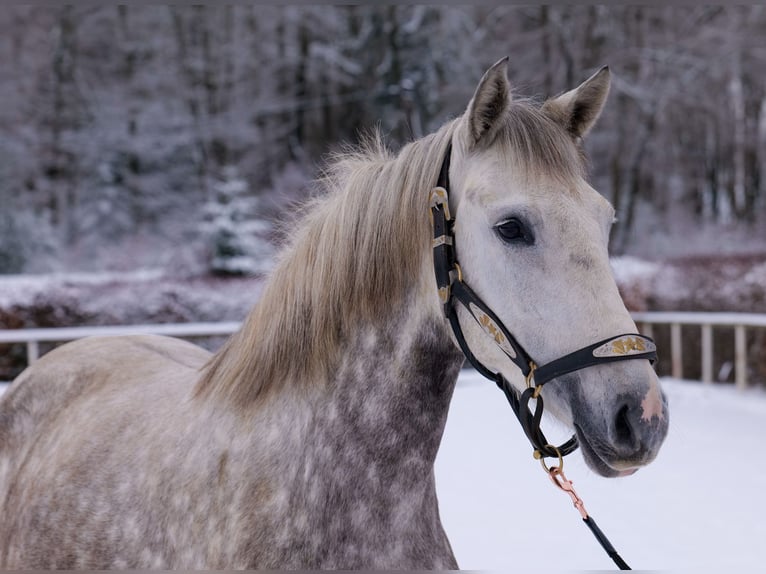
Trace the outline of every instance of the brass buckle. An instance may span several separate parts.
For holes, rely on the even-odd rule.
[[[447,191],[442,187],[436,187],[432,189],[430,196],[430,207],[435,208],[442,207],[444,212],[445,218],[447,221],[451,221],[451,214],[449,208]]]

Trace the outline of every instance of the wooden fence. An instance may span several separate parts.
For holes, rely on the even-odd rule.
[[[747,370],[748,350],[746,343],[746,329],[766,329],[766,314],[675,312],[634,312],[633,317],[642,333],[652,337],[654,325],[670,325],[671,377],[683,378],[683,353],[682,326],[690,325],[699,326],[701,333],[701,380],[706,383],[713,383],[713,327],[720,326],[734,327],[734,355],[735,383],[738,388],[745,388],[748,384]],[[31,363],[40,356],[40,342],[63,342],[90,336],[110,336],[145,333],[183,337],[202,337],[228,335],[236,331],[241,326],[238,322],[212,323],[150,324],[126,326],[114,326],[0,330],[0,343],[22,343],[26,345],[27,362]]]
[[[748,358],[748,350],[746,342],[746,329],[766,328],[766,314],[699,312],[636,312],[632,314],[641,332],[651,337],[654,325],[670,325],[671,376],[675,378],[683,378],[683,353],[682,326],[688,325],[699,326],[701,334],[700,350],[701,360],[701,378],[704,383],[713,383],[713,327],[734,327],[734,357],[735,383],[738,388],[745,388],[748,384],[747,372]]]

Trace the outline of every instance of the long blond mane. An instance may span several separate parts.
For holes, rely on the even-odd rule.
[[[233,400],[235,404],[246,405],[284,382],[323,382],[337,363],[341,342],[360,322],[373,321],[402,300],[420,273],[425,254],[430,253],[429,192],[435,184],[444,154],[460,120],[452,120],[435,133],[406,145],[396,156],[390,153],[376,134],[356,151],[338,154],[319,183],[325,192],[303,206],[302,215],[293,223],[289,239],[259,301],[237,332],[207,364],[197,388],[197,394],[216,394]],[[530,174],[547,174],[567,178],[581,173],[583,165],[569,136],[530,102],[514,102],[500,130],[488,145],[500,145],[514,165]]]
[[[260,299],[240,329],[209,362],[197,387],[198,394],[214,393],[227,396],[239,404],[248,404],[283,381],[322,380],[336,363],[342,336],[359,323],[373,319],[401,299],[418,274],[429,245],[428,200],[454,127],[454,121],[446,124],[437,132],[407,145],[395,156],[385,148],[379,135],[373,135],[355,152],[338,154],[319,183],[325,192],[302,207],[302,216],[291,224],[292,232]]]

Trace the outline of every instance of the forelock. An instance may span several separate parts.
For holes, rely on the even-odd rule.
[[[585,177],[586,161],[580,145],[573,140],[566,130],[546,115],[531,100],[514,100],[503,120],[503,125],[497,130],[494,139],[484,144],[484,149],[499,147],[498,151],[510,160],[523,177],[551,177],[562,183],[569,183]]]

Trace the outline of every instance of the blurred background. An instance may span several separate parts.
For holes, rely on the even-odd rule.
[[[242,319],[255,300],[279,242],[279,223],[309,194],[328,154],[378,126],[393,150],[462,113],[483,71],[501,57],[510,56],[510,79],[516,93],[541,100],[577,85],[605,64],[612,68],[612,91],[601,120],[586,141],[592,183],[618,210],[610,242],[618,281],[630,309],[766,312],[766,6],[432,6],[410,5],[346,6],[112,6],[14,6],[0,11],[0,287],[0,328]],[[12,377],[22,366],[19,348],[6,346],[0,356],[0,379]],[[762,332],[748,333],[749,348],[766,346]],[[766,359],[755,358],[750,368],[757,377],[766,373]],[[732,354],[728,334],[715,349],[723,357]],[[728,372],[721,357],[714,368],[721,380],[732,380]],[[683,356],[691,372],[700,364],[692,349]]]

